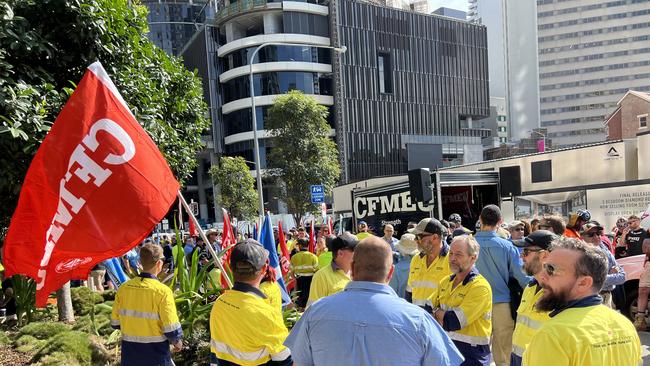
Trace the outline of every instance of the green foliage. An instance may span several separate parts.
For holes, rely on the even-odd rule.
[[[54,336],[67,331],[71,329],[68,325],[58,322],[33,322],[26,325],[19,330],[19,335],[27,335],[32,336],[40,340],[46,340]]]
[[[43,347],[47,342],[47,340],[40,340],[33,336],[29,335],[23,335],[18,337],[15,343],[16,350],[25,353],[32,353]]]
[[[307,96],[299,91],[291,91],[286,94],[277,98],[268,113],[268,127],[273,138],[273,146],[268,157],[268,163],[270,167],[270,175],[277,178],[283,183],[280,196],[287,204],[289,211],[297,217],[296,222],[307,212],[315,212],[318,207],[310,203],[310,185],[320,184],[324,185],[325,193],[330,194],[340,175],[340,166],[338,160],[338,151],[334,142],[328,137],[330,128],[326,120],[328,110],[323,106],[318,104],[313,97]]]
[[[67,331],[59,334],[55,337],[50,338],[46,344],[41,348],[37,352],[33,357],[31,362],[37,362],[49,355],[51,357],[55,352],[62,353],[70,359],[74,360],[82,365],[90,365],[92,357],[92,349],[88,334],[86,333],[75,331]]]
[[[173,354],[173,359],[176,365],[182,366],[187,365],[205,365],[210,363],[210,347],[209,338],[210,340],[209,328],[196,328],[193,333],[187,336],[184,336],[183,342],[184,346],[181,352]]]
[[[177,231],[177,244],[172,248],[175,264],[174,274],[170,286],[172,289],[176,289],[175,294],[175,302],[184,334],[188,336],[193,334],[195,327],[206,327],[212,306],[212,302],[222,291],[220,284],[214,280],[213,276],[208,275],[213,268],[212,264],[203,266],[199,269],[198,250],[194,251],[189,268],[186,263],[185,256],[179,235]],[[223,251],[219,256],[219,258],[223,255]]]
[[[293,327],[298,321],[302,315],[298,310],[294,309],[289,309],[284,311],[283,312],[283,317],[284,323],[288,330],[291,330]]]
[[[94,292],[87,287],[81,286],[82,287],[71,288],[71,296],[72,304],[75,315],[79,316],[88,315],[93,308],[94,304],[98,304],[104,302],[102,295],[98,293]]]
[[[36,366],[58,366],[62,365],[71,366],[81,366],[77,359],[72,355],[67,353],[59,352],[52,352],[54,353],[44,355],[40,358],[38,362],[33,365]]]
[[[237,217],[243,219],[250,219],[256,216],[257,210],[257,192],[254,186],[255,180],[251,175],[248,167],[244,158],[240,157],[220,157],[219,166],[214,166],[210,169],[210,173],[215,184],[219,186],[220,191],[217,197],[222,206],[228,210],[233,217]]]
[[[200,135],[210,124],[206,117],[207,108],[203,99],[200,81],[195,74],[186,70],[180,60],[155,47],[147,38],[146,8],[139,5],[127,5],[127,0],[0,0],[0,108],[0,164],[3,172],[0,176],[0,196],[4,198],[0,210],[0,229],[6,226],[17,203],[18,194],[31,159],[77,82],[81,79],[86,67],[95,61],[100,60],[137,119],[159,147],[177,177],[182,180],[190,176],[196,164],[196,153],[202,146]]]
[[[9,337],[6,333],[7,332],[0,332],[0,345],[7,345],[11,344],[11,340]]]
[[[22,275],[16,275],[12,277],[14,296],[16,301],[17,311],[18,325],[21,325],[32,320],[35,313],[35,302],[36,284],[34,280]]]

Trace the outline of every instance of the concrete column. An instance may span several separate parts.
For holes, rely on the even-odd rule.
[[[237,26],[234,22],[230,22],[225,25],[226,33],[226,40],[228,43],[244,37],[244,33],[242,29]]]
[[[271,12],[263,14],[264,34],[272,34],[283,33],[282,12]]]

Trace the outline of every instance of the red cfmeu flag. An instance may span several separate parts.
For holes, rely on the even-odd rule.
[[[316,252],[315,247],[315,242],[316,240],[315,235],[314,225],[314,221],[312,218],[311,223],[309,237],[309,244],[308,248],[309,252],[314,253]]]
[[[280,220],[278,223],[278,238],[281,255],[281,258],[285,258],[285,261],[280,260],[283,274],[284,276],[289,270],[290,254],[287,247],[282,226],[282,222]]]
[[[140,242],[164,216],[176,197],[179,185],[156,145],[138,123],[100,63],[96,62],[89,66],[77,88],[63,108],[33,159],[23,183],[17,207],[13,215],[4,246],[4,257],[7,275],[21,274],[34,278],[37,284],[36,306],[45,307],[49,293],[58,289],[69,280],[86,278],[91,268],[102,260],[122,255]]]
[[[226,249],[232,245],[236,244],[236,240],[228,212],[222,208],[224,220],[224,222],[222,234],[221,249]],[[222,258],[222,264],[226,272],[231,272],[229,264],[229,259],[232,248],[225,252]],[[229,273],[221,273],[221,283],[223,288],[225,289],[229,288],[225,276],[229,276]]]
[[[189,227],[188,230],[190,238],[191,237],[198,237],[200,234],[195,224],[194,223],[194,219],[193,221],[190,217],[189,223]]]

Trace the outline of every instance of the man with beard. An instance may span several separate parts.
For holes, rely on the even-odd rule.
[[[444,237],[447,231],[445,227],[436,219],[432,218],[425,218],[420,221],[415,228],[410,231],[415,235],[418,246],[419,254],[412,258],[405,296],[406,300],[425,309],[427,312],[431,312],[432,308],[429,299],[441,280],[451,274],[448,256],[449,246],[445,241]]]
[[[522,271],[533,278],[523,292],[521,302],[518,308],[515,329],[513,335],[513,344],[510,362],[510,366],[520,366],[522,363],[522,356],[532,337],[542,324],[546,322],[550,318],[547,311],[542,312],[535,309],[535,304],[543,294],[543,290],[539,282],[539,278],[543,269],[541,264],[548,256],[552,247],[552,243],[557,239],[557,236],[551,232],[546,230],[537,230],[525,238],[514,242],[517,247],[523,248],[521,256],[523,263]]]
[[[642,364],[640,339],[631,322],[621,314],[601,304],[602,299],[598,294],[606,278],[608,265],[606,256],[598,249],[575,238],[560,238],[543,264],[543,271],[539,277],[544,291],[536,306],[539,311],[549,311],[551,319],[544,324],[533,337],[523,356],[523,364],[531,366],[542,365],[605,365],[628,366]]]
[[[491,321],[492,295],[490,286],[486,279],[480,275],[474,265],[479,255],[480,246],[474,238],[463,234],[453,239],[448,255],[450,268],[453,274],[442,279],[439,286],[431,296],[430,301],[434,309],[432,313],[434,317],[448,334],[465,359],[461,365],[469,366],[474,365],[489,366],[491,353],[489,344],[492,327]]]

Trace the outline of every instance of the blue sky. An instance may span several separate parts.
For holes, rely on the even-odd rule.
[[[468,1],[466,0],[429,0],[429,7],[430,11],[434,11],[440,7],[445,7],[465,11],[467,11]]]

